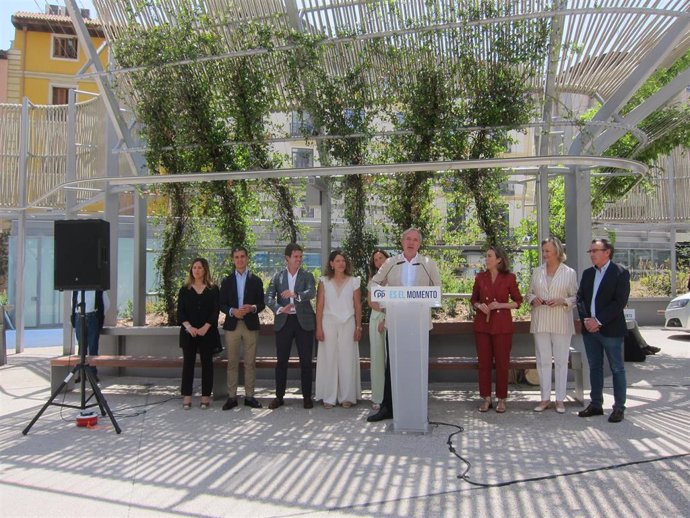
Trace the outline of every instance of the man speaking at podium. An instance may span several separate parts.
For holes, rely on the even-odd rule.
[[[441,286],[440,275],[436,263],[431,259],[418,253],[422,240],[422,235],[419,229],[411,228],[404,231],[401,238],[402,254],[390,257],[382,266],[373,278],[373,284],[383,286]],[[386,359],[384,393],[383,400],[379,410],[366,418],[369,423],[393,418],[393,407],[391,381],[389,345],[387,341],[386,348]],[[432,326],[430,310],[425,307],[424,311],[429,311],[429,330]]]

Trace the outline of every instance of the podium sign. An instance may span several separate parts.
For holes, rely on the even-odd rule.
[[[428,307],[441,307],[441,298],[442,292],[440,287],[436,286],[373,286],[371,296],[372,301],[377,302],[385,307],[387,303],[404,302],[418,302],[422,303]]]
[[[430,308],[440,306],[442,293],[440,287],[414,286],[372,286],[371,299],[386,307],[386,321],[388,330],[393,407],[393,431],[397,433],[428,433],[428,362],[429,332],[431,325]]]

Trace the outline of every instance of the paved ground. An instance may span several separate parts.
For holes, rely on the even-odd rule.
[[[580,419],[573,414],[582,407],[570,402],[564,416],[551,411],[538,415],[531,410],[540,397],[534,387],[512,386],[507,414],[478,414],[476,387],[472,384],[431,386],[429,420],[462,426],[465,430],[452,437],[453,448],[471,463],[469,481],[457,479],[467,466],[450,452],[446,440],[458,428],[441,424],[426,436],[387,434],[385,423],[366,424],[369,406],[365,401],[352,408],[302,410],[300,397],[294,391],[286,406],[275,411],[238,408],[224,413],[216,401],[210,410],[181,411],[177,379],[108,378],[101,385],[123,431],[117,435],[106,417],[91,429],[75,427],[76,410],[50,407],[25,437],[21,432],[49,397],[49,358],[61,354],[61,347],[30,347],[22,354],[9,353],[7,366],[0,367],[0,512],[2,516],[80,517],[213,516],[264,517],[306,516],[475,517],[524,516],[582,517],[617,516],[668,518],[690,516],[690,404],[688,398],[690,363],[690,335],[675,335],[653,328],[642,328],[649,343],[662,347],[662,352],[643,363],[627,363],[629,398],[625,422],[610,425],[605,418]],[[266,401],[272,396],[271,386],[263,386],[258,395]],[[65,400],[78,401],[73,393]]]

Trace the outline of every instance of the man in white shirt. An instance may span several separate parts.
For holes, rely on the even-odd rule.
[[[433,260],[425,256],[418,254],[422,241],[422,235],[419,229],[411,228],[403,232],[401,239],[402,253],[391,257],[383,264],[372,280],[374,284],[394,286],[441,286],[441,280],[437,265]],[[387,344],[387,348],[384,391],[383,400],[378,411],[367,418],[367,422],[375,422],[393,418],[393,409],[390,368],[390,363]],[[431,315],[429,309],[429,329],[431,329]]]
[[[303,257],[303,248],[295,243],[289,243],[285,249],[286,268],[273,276],[266,293],[266,304],[275,314],[274,326],[276,338],[277,364],[275,371],[276,381],[276,396],[269,404],[269,409],[276,409],[284,404],[284,396],[286,389],[288,364],[293,340],[296,344],[300,361],[303,404],[305,409],[313,409],[312,390],[312,362],[314,341],[315,315],[311,302],[316,293],[314,276],[301,268]]]

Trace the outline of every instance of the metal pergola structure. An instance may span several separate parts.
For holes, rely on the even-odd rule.
[[[136,0],[93,0],[109,44],[125,36],[131,23],[148,29],[161,24],[176,24],[183,10],[197,10],[216,22],[214,26],[223,43],[223,52],[193,61],[211,74],[219,62],[249,57],[256,67],[278,67],[271,54],[292,49],[289,40],[275,38],[270,52],[263,47],[246,48],[236,36],[238,26],[252,22],[321,36],[325,52],[321,65],[328,74],[342,74],[355,64],[359,54],[368,56],[376,65],[367,85],[373,92],[392,75],[408,75],[411,81],[420,63],[392,63],[377,51],[381,42],[401,48],[415,47],[424,37],[437,54],[439,63],[453,64],[454,46],[460,37],[472,39],[477,59],[489,61],[499,59],[493,44],[498,34],[518,24],[544,22],[551,26],[551,39],[545,60],[528,64],[533,70],[531,88],[542,104],[541,117],[529,126],[539,128],[533,157],[525,157],[523,165],[532,167],[537,177],[540,237],[548,230],[547,190],[549,176],[566,169],[566,231],[569,254],[581,271],[584,248],[591,238],[590,172],[594,168],[606,167],[643,174],[647,168],[624,157],[602,159],[603,153],[619,138],[630,131],[644,146],[672,128],[660,122],[652,134],[641,130],[640,123],[672,101],[690,82],[690,70],[683,71],[676,79],[622,118],[619,112],[655,70],[671,64],[690,49],[690,0],[520,0],[516,1],[440,0],[167,0],[140,2]],[[126,156],[131,171],[97,179],[110,189],[117,185],[130,186],[166,181],[157,176],[148,176],[135,130],[135,122],[125,116],[125,108],[132,104],[137,92],[128,87],[128,77],[135,69],[102,68],[75,0],[65,0],[81,46],[90,57],[83,76],[97,80],[109,120],[119,141],[114,147]],[[558,97],[564,94],[578,94],[602,103],[592,120],[584,124],[559,112]],[[515,168],[515,159],[501,161],[454,164],[443,163],[397,164],[391,168],[396,172],[494,167]],[[342,168],[244,172],[242,177],[253,178],[265,174],[321,176],[368,173],[367,167],[383,172],[379,165]],[[144,255],[146,202],[139,198],[135,205],[136,226],[135,254]],[[549,142],[549,134],[557,127],[567,127],[572,134],[563,155],[554,157]],[[144,303],[143,282],[135,276],[134,324],[143,322]],[[479,3],[500,6],[492,16],[477,16],[471,8]],[[203,180],[237,177],[237,173],[218,171],[212,179],[206,172]],[[78,186],[80,181],[66,179],[51,190]],[[38,198],[19,205],[19,213],[39,204]],[[177,181],[194,181],[198,178],[192,174],[175,176]],[[284,86],[279,72],[275,87],[280,95]],[[112,85],[114,77],[118,83],[117,96]],[[170,68],[187,62],[166,64]]]

